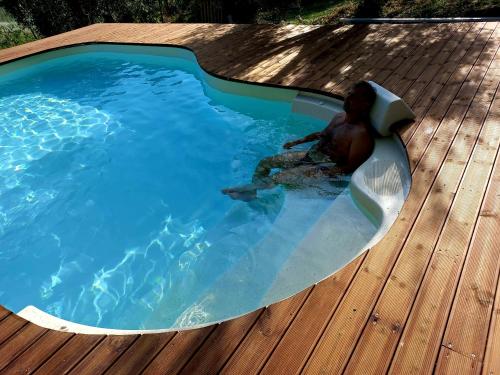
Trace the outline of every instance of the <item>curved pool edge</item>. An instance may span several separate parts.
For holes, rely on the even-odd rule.
[[[175,57],[187,58],[198,65],[202,72],[204,81],[211,87],[228,93],[277,100],[291,100],[294,111],[318,118],[324,119],[331,115],[331,111],[338,107],[342,97],[338,95],[313,89],[247,81],[230,78],[211,73],[200,64],[194,51],[190,48],[183,46],[166,44],[121,43],[109,42],[86,42],[63,46],[45,50],[0,63],[0,73],[4,72],[7,65],[15,65],[13,69],[17,69],[23,65],[29,66],[38,58],[45,61],[62,56],[68,56],[68,50],[82,48],[81,52],[108,51],[110,46],[117,47],[123,51],[123,47],[132,47],[141,49],[131,53],[151,53],[143,50],[151,51],[158,48],[176,50]],[[408,194],[411,178],[410,174],[407,189],[402,200],[398,198],[389,201],[379,198],[384,195],[364,182],[364,177],[373,165],[381,159],[379,153],[375,152],[354,174],[350,186],[351,195],[359,208],[379,226],[378,231],[366,247],[359,251],[357,256],[375,245],[387,232],[394,222]],[[124,335],[129,334],[148,334],[191,330],[217,324],[243,316],[253,312],[250,311],[217,321],[212,321],[198,325],[160,329],[128,330],[103,328],[79,324],[55,317],[33,306],[26,306],[16,314],[33,323],[43,327],[59,331],[88,334]],[[265,307],[275,304],[292,297],[302,291],[298,291],[288,297],[264,304]],[[391,139],[396,140],[401,149],[405,149],[400,139],[396,135]],[[279,97],[263,92],[269,89],[275,92],[279,90]],[[326,277],[317,281],[314,285],[319,283],[339,270],[335,269]],[[409,161],[405,150],[400,160]],[[158,55],[167,56],[174,56],[163,52]],[[92,51],[92,47],[98,47]]]
[[[64,332],[94,335],[94,334],[109,335],[126,335],[149,334],[153,334],[184,331],[194,330],[221,323],[225,321],[239,318],[253,312],[249,312],[229,318],[186,327],[178,327],[159,329],[122,329],[104,328],[76,323],[55,316],[45,312],[32,305],[28,305],[15,314],[32,323],[44,328]]]
[[[170,48],[189,53],[184,55],[193,60],[211,81],[219,80],[222,86],[217,87],[229,87],[223,84],[239,84],[249,86],[250,92],[258,92],[252,89],[259,88],[265,88],[279,89],[283,91],[295,90],[296,94],[303,93],[313,96],[325,97],[337,101],[343,101],[343,95],[337,93],[318,90],[313,88],[290,85],[283,85],[266,82],[257,82],[229,77],[215,73],[206,68],[199,60],[195,50],[184,45],[165,43],[147,43],[125,42],[93,41],[85,41],[87,42],[72,43],[52,48],[48,48],[4,61],[0,61],[0,75],[8,65],[19,64],[16,69],[23,66],[29,66],[30,59],[41,59],[42,61],[49,60],[46,55],[51,55],[50,59],[69,55],[67,51],[75,48],[98,47],[102,47],[105,51],[109,52],[109,47],[115,47],[119,48],[128,47],[148,49],[152,51],[155,49],[166,49]]]

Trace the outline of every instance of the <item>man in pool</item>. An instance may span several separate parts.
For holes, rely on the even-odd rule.
[[[374,147],[374,140],[370,124],[369,115],[376,98],[375,89],[367,81],[360,81],[353,86],[346,97],[344,103],[344,112],[336,115],[323,131],[310,134],[300,139],[285,143],[283,147],[288,150],[297,145],[314,141],[318,141],[307,151],[301,151],[289,152],[262,159],[257,166],[251,184],[235,187],[227,188],[221,191],[232,198],[247,201],[254,199],[257,194],[257,190],[269,189],[279,184],[300,186],[308,178],[317,178],[334,177],[339,175],[353,173],[371,154]],[[281,169],[277,173],[271,174],[272,169]]]

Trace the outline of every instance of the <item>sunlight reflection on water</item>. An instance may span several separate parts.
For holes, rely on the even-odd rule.
[[[247,285],[252,286],[251,273],[266,269],[266,273],[259,281],[270,283],[308,224],[272,227],[284,203],[284,190],[280,188],[260,194],[257,200],[247,203],[233,201],[219,193],[222,188],[248,182],[260,158],[280,152],[283,142],[321,129],[325,122],[292,114],[290,103],[235,96],[208,97],[197,67],[178,68],[186,63],[162,57],[135,56],[129,62],[127,55],[90,53],[54,61],[0,83],[0,303],[16,311],[30,304],[59,317],[80,323],[111,328],[148,329],[199,324],[215,317],[205,307],[216,301],[210,292],[211,286],[242,259],[249,259]],[[289,239],[265,253],[267,267],[253,252],[272,230]],[[303,199],[333,199],[348,186],[344,184],[332,193],[317,186],[314,194]],[[249,300],[256,301],[265,288],[263,284]]]

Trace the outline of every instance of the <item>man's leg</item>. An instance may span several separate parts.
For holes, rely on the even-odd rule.
[[[252,182],[258,183],[262,180],[267,178],[270,174],[272,169],[278,168],[282,169],[286,169],[295,167],[303,163],[303,160],[307,153],[308,152],[302,151],[298,151],[296,152],[289,152],[265,158],[260,161],[257,166],[253,175]]]
[[[246,185],[222,190],[223,193],[229,195],[231,198],[245,201],[249,201],[256,198],[257,190],[269,189],[279,184],[302,186],[305,178],[320,178],[325,176],[321,166],[313,165],[299,165],[299,166],[283,170],[270,176],[264,177],[253,183]]]
[[[308,154],[304,151],[298,151],[296,152],[289,152],[265,158],[260,161],[257,166],[254,173],[251,184],[223,189],[221,193],[229,195],[232,198],[247,201],[255,199],[257,190],[273,188],[275,183],[270,175],[272,169],[277,168],[283,169],[296,167],[301,164],[303,159]]]
[[[301,165],[296,167],[283,170],[271,176],[272,180],[275,185],[279,184],[300,186],[304,185],[304,179],[307,178],[311,179],[318,178],[324,178],[325,174],[322,167],[318,165]]]
[[[230,196],[231,198],[245,201],[249,201],[255,199],[257,195],[257,190],[270,189],[276,185],[271,176],[260,178],[257,182],[245,185],[228,188],[222,190],[222,193]]]

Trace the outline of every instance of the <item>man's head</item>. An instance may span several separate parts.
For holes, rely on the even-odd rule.
[[[376,98],[376,94],[375,90],[368,82],[364,81],[360,81],[353,85],[344,101],[344,110],[348,113],[354,114],[361,117],[368,118],[371,109],[374,103]]]

